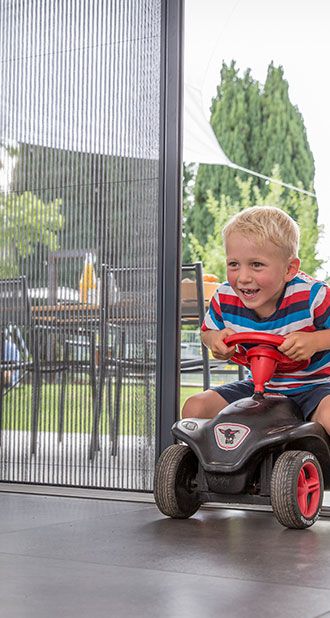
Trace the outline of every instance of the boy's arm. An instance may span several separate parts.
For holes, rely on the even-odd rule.
[[[321,351],[330,350],[330,288],[326,285],[319,282],[315,284],[318,288],[315,295],[311,295],[312,302],[310,308],[314,326],[316,330],[312,332],[305,332],[301,331],[291,333],[285,336],[285,342],[278,348],[280,352],[284,353],[290,358],[297,361],[309,359],[316,353]]]
[[[326,350],[330,350],[330,329],[323,329],[312,332],[294,332],[285,336],[285,340],[282,345],[278,347],[279,351],[284,353],[291,359],[297,361],[309,359],[316,353]]]
[[[205,316],[201,329],[201,339],[204,345],[210,349],[214,358],[221,360],[227,360],[235,353],[235,346],[227,347],[223,341],[226,337],[235,333],[231,328],[226,328],[222,317],[220,297],[220,289],[218,288],[211,300],[209,309]]]

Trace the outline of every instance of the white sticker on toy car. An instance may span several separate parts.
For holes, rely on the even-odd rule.
[[[219,423],[214,427],[214,431],[217,444],[221,449],[226,450],[231,450],[235,449],[241,445],[250,432],[250,428],[244,425],[236,423]]]

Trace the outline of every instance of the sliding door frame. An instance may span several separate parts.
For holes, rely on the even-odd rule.
[[[156,458],[173,441],[171,427],[178,417],[179,403],[180,368],[180,294],[182,213],[182,129],[183,115],[183,22],[184,4],[183,0],[165,0],[162,4],[161,73],[160,173],[159,198],[159,257],[158,261],[157,364],[156,386],[157,390],[156,441]]]

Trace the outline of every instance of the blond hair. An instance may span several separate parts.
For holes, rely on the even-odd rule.
[[[299,243],[299,228],[296,222],[285,212],[278,208],[270,206],[254,206],[242,210],[230,219],[223,229],[223,238],[225,243],[231,233],[239,233],[249,239],[252,237],[258,246],[262,246],[270,242],[277,246],[285,253],[286,257],[298,257]]]

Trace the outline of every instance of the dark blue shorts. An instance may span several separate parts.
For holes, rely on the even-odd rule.
[[[297,403],[301,410],[305,421],[307,421],[309,417],[316,408],[323,398],[330,394],[330,382],[315,387],[303,393],[290,395],[286,395]],[[244,380],[242,381],[236,381],[222,386],[212,387],[210,388],[223,397],[229,404],[242,398],[251,397],[254,392],[254,386],[252,382],[248,380]]]

